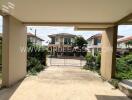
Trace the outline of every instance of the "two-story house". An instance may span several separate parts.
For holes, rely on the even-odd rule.
[[[101,52],[101,39],[102,35],[101,34],[98,34],[94,35],[87,39],[88,45],[87,43],[87,48],[88,52],[91,52],[93,56],[94,55],[95,55],[96,52]]]
[[[132,41],[132,36],[128,36],[130,37],[124,37],[117,40],[117,48],[118,50],[122,50],[125,49],[123,50],[130,49],[131,48],[132,50],[132,45],[129,44],[128,41]]]
[[[38,45],[42,45],[42,43],[44,40],[40,38],[39,37],[34,35],[35,34],[29,33],[27,33],[27,39],[28,39],[34,44]]]
[[[76,35],[71,34],[67,33],[61,33],[57,34],[49,35],[47,36],[51,38],[51,41],[49,45],[48,46],[49,51],[53,53],[51,54],[55,54],[56,52],[61,55],[63,55],[63,53],[68,51],[72,50],[72,45],[74,42],[74,38],[75,40]]]
[[[94,55],[98,52],[101,52],[101,46],[102,34],[96,34],[87,39],[88,45],[87,43],[87,48],[88,52],[91,52],[93,56]],[[123,37],[125,36],[118,35],[118,39]]]

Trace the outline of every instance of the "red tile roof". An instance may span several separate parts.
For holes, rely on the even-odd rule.
[[[93,35],[89,38],[88,37],[88,41],[90,39],[97,38],[102,38],[102,34],[98,33],[98,34]],[[119,35],[118,34],[118,38],[121,38],[125,36]]]
[[[28,37],[29,35],[34,36],[35,36],[35,35],[31,33],[27,33]]]
[[[118,39],[118,43],[121,42],[126,42],[130,40],[132,40],[132,36],[128,36],[130,37],[126,37]]]
[[[61,36],[66,36],[73,37],[77,36],[72,34],[66,33],[61,33],[57,34],[47,35],[50,37]]]
[[[27,33],[27,36],[35,37],[40,40],[43,41],[45,41],[43,39],[39,38],[40,37],[33,35],[35,34],[29,33]]]

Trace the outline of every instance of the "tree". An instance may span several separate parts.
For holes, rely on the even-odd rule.
[[[75,40],[75,45],[79,47],[79,49],[82,49],[82,47],[86,46],[87,42],[83,37],[76,37]]]
[[[30,47],[34,44],[29,40],[31,39],[27,39],[27,47]]]
[[[132,40],[130,40],[126,42],[126,46],[128,46],[128,47],[132,45]]]

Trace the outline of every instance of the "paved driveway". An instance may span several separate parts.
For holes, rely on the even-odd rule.
[[[21,82],[9,89],[4,89],[0,91],[0,100],[129,100],[124,94],[117,89],[115,90],[109,83],[105,82],[103,82],[99,76],[95,73],[88,71],[80,69],[82,68],[76,67],[61,67],[63,66],[55,67],[53,66],[46,69],[46,70],[41,72],[38,76],[30,76],[26,78]]]

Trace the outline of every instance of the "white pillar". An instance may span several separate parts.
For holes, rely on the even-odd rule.
[[[2,86],[4,86],[8,87],[20,80],[24,78],[26,74],[26,69],[27,55],[26,50],[25,52],[27,45],[27,39],[26,28],[20,21],[13,17],[9,15],[5,15],[4,17],[3,15],[3,33],[2,56]]]
[[[117,38],[117,27],[112,27],[107,29],[105,29],[107,30],[103,32],[102,37],[102,45],[101,60],[101,76],[106,79],[108,80],[112,78],[112,76],[113,78],[115,74],[116,62],[116,54]]]

